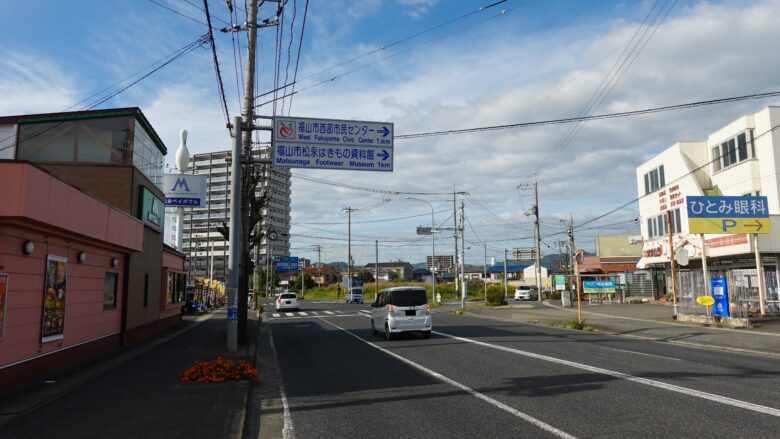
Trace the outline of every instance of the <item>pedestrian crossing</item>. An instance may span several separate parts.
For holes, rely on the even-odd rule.
[[[332,311],[328,310],[316,311],[278,312],[273,312],[269,313],[272,318],[309,317],[349,316],[370,315],[370,311],[368,310],[361,309],[354,311],[342,311],[336,310]]]

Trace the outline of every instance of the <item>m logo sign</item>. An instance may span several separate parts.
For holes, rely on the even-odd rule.
[[[204,206],[205,201],[204,196],[206,192],[206,175],[165,174],[163,180],[163,191],[165,195],[165,206],[176,206],[199,207]]]
[[[183,177],[177,179],[172,189],[174,191],[180,191],[191,192],[187,183],[186,179]]]

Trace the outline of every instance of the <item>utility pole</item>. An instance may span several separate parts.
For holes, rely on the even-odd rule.
[[[508,278],[507,267],[507,249],[504,249],[504,288],[505,298],[508,298],[508,281],[507,276]]]
[[[486,243],[483,243],[484,249],[484,258],[483,271],[484,289],[485,303],[487,303],[487,247]]]
[[[467,288],[466,281],[464,273],[465,273],[465,239],[464,235],[465,213],[465,207],[463,202],[461,202],[461,215],[460,220],[461,228],[460,226],[461,240],[462,243],[461,248],[461,264],[463,264],[461,267],[461,278],[462,276],[461,285],[461,307],[464,311],[466,304]],[[456,236],[458,231],[456,227]]]
[[[317,263],[318,271],[318,287],[321,287],[322,270],[321,259],[321,247],[320,245],[316,245],[318,254],[318,265]]]
[[[238,326],[239,302],[238,297],[240,265],[239,259],[241,254],[241,207],[240,160],[240,145],[242,126],[242,118],[235,115],[232,119],[233,131],[233,144],[231,170],[232,177],[231,188],[230,222],[229,241],[229,271],[228,294],[227,327],[227,344],[229,352],[237,352]],[[246,307],[246,299],[243,306]]]
[[[457,216],[456,197],[456,193],[457,192],[453,191],[453,219],[455,231],[454,239],[455,247],[455,251],[454,255],[455,261],[455,286],[456,298],[459,291],[458,262],[458,223]]]
[[[377,297],[379,290],[379,282],[378,261],[378,240],[375,240],[375,298]]]
[[[535,241],[536,253],[535,257],[536,273],[536,281],[538,296],[538,301],[542,303],[543,297],[542,291],[541,268],[540,241],[541,241],[540,232],[539,207],[538,190],[538,183],[535,175],[534,186],[535,203],[534,207],[535,221]]]
[[[535,259],[534,257],[536,285],[538,294],[538,301],[541,302],[543,300],[541,278],[540,234],[539,208],[538,189],[538,184],[535,174],[533,186],[535,203],[531,208],[531,213],[535,218],[535,227],[534,231],[535,245]],[[516,187],[519,189],[526,189],[530,188],[531,184],[520,184]]]
[[[673,232],[671,210],[667,210],[666,220],[668,228],[668,238],[671,273],[672,281],[673,303],[673,309],[674,319],[677,319],[678,314],[677,301],[677,292],[675,251],[673,243]]]
[[[350,290],[352,286],[352,267],[351,244],[351,213],[358,210],[354,208],[348,206],[342,209],[348,213],[348,267],[348,279],[346,287],[347,289],[346,294],[349,294]]]

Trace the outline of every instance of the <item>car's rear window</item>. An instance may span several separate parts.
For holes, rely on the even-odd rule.
[[[296,294],[290,293],[286,294],[281,294],[281,298],[284,299],[292,299],[296,298]]]
[[[391,299],[390,303],[395,306],[419,306],[427,303],[427,298],[424,290],[410,290],[406,291],[395,291],[391,292]]]

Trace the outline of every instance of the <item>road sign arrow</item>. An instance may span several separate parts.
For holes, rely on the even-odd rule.
[[[382,134],[382,137],[386,137],[389,133],[390,132],[388,128],[385,126],[383,126],[382,129],[377,130],[377,134],[378,133]]]
[[[386,150],[382,150],[382,153],[378,154],[380,155],[378,156],[382,158],[382,161],[386,161],[389,157],[390,155]]]
[[[744,227],[751,227],[751,228],[755,227],[756,229],[756,233],[760,231],[763,226],[763,225],[757,218],[755,224],[745,224]]]

